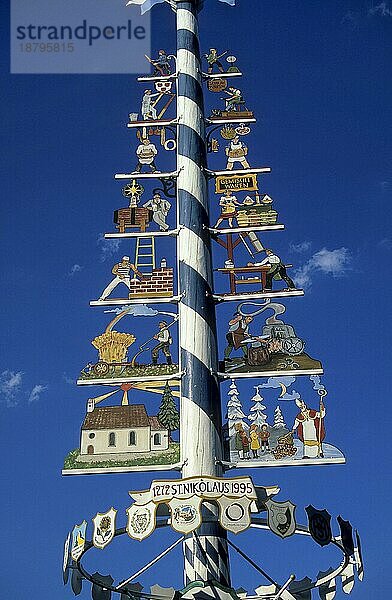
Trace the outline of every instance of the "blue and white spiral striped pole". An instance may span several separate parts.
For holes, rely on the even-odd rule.
[[[181,386],[181,454],[184,462],[183,477],[198,476],[219,476],[223,473],[215,461],[222,458],[221,417],[220,390],[216,375],[218,358],[217,347],[215,307],[211,296],[212,286],[212,269],[210,239],[209,233],[208,190],[204,169],[206,161],[205,129],[197,14],[198,0],[179,0],[177,4],[177,68],[178,72],[177,99],[178,134],[177,143],[177,166],[179,173],[177,184],[179,226],[178,250],[179,268],[179,290],[183,295],[179,308],[180,361],[184,373]],[[205,581],[213,579],[224,585],[230,585],[228,553],[225,531],[216,522],[203,524],[197,531],[197,536],[188,536],[183,545],[185,568],[185,585],[198,580]]]

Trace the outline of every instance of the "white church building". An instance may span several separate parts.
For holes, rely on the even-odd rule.
[[[103,459],[107,460],[116,459],[126,459],[137,453],[149,453],[167,450],[169,446],[169,431],[163,427],[156,416],[149,416],[144,405],[137,404],[97,407],[91,402],[88,407],[86,416],[82,425],[81,433],[80,454],[79,460]]]

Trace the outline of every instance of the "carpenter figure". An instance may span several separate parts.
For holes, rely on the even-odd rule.
[[[256,266],[269,265],[270,268],[266,274],[266,284],[265,291],[272,291],[272,279],[278,280],[283,279],[289,287],[284,290],[289,291],[295,289],[295,285],[292,279],[287,275],[286,266],[282,262],[279,256],[274,253],[271,249],[265,249],[266,258],[259,262],[254,264]],[[248,263],[250,267],[254,263]]]

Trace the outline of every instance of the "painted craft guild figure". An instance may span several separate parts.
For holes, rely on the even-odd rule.
[[[227,163],[226,167],[228,170],[232,170],[236,162],[239,162],[244,169],[249,169],[250,165],[246,159],[246,156],[248,152],[248,148],[240,139],[237,134],[228,144],[225,150],[227,158]]]
[[[134,276],[138,273],[138,272],[135,266],[130,262],[130,258],[127,256],[123,256],[122,260],[118,263],[113,266],[112,271],[114,278],[103,291],[99,299],[101,301],[105,300],[110,294],[118,285],[122,283],[126,285],[130,290],[130,285],[131,277],[130,279],[131,270],[134,274],[133,281],[138,281],[138,278]]]
[[[277,280],[281,279],[285,281],[288,287],[285,291],[290,291],[295,289],[295,285],[292,279],[287,275],[286,266],[282,262],[279,256],[274,253],[271,249],[265,249],[266,256],[267,257],[260,262],[254,263],[248,263],[248,266],[256,266],[269,265],[270,267],[266,275],[266,286],[264,291],[272,291],[272,283],[273,279]]]
[[[166,321],[160,321],[159,324],[159,332],[153,337],[159,342],[152,350],[152,364],[158,364],[159,353],[162,352],[166,358],[167,365],[172,365],[172,359],[170,351],[170,344],[172,343],[172,339],[170,333],[168,329],[168,325]]]
[[[232,193],[230,190],[226,190],[225,195],[221,196],[219,203],[221,209],[221,213],[214,227],[214,228],[218,228],[221,223],[225,220],[228,220],[229,227],[233,227],[233,219],[235,215],[236,210],[235,205],[242,206],[242,203],[238,202],[236,197]]]
[[[227,345],[224,351],[224,357],[225,361],[231,361],[230,355],[234,349],[236,350],[241,349],[246,360],[250,360],[249,355],[249,350],[248,345],[252,346],[251,350],[254,351],[253,347],[258,349],[263,348],[269,348],[271,345],[271,339],[269,335],[262,335],[254,336],[249,331],[249,325],[253,320],[253,316],[250,315],[244,316],[237,312],[229,322],[229,329],[226,335]]]
[[[217,49],[213,48],[209,49],[209,54],[205,54],[208,64],[208,72],[209,74],[213,72],[214,68],[215,65],[221,73],[224,73],[224,69],[222,64],[219,59],[223,57],[228,52],[226,51],[219,55],[217,53]]]
[[[300,408],[300,412],[297,416],[294,423],[292,431],[297,431],[298,438],[300,439],[303,444],[303,458],[312,458],[323,457],[322,447],[322,443],[325,437],[324,419],[326,412],[322,399],[320,402],[320,410],[309,409],[302,399],[297,399],[295,404]]]
[[[228,90],[223,90],[230,97],[225,99],[226,106],[225,109],[227,112],[238,111],[243,104],[244,106],[244,99],[241,90],[233,87],[229,87]]]
[[[141,108],[142,120],[146,120],[150,119],[155,120],[157,119],[157,112],[154,106],[153,98],[154,98],[160,95],[159,93],[153,93],[148,88],[144,93],[141,104]]]
[[[254,458],[258,458],[258,450],[260,449],[259,436],[260,435],[257,428],[257,425],[253,423],[250,427],[249,433],[250,443],[250,448],[252,451],[252,457]]]
[[[153,220],[159,227],[161,231],[165,231],[169,230],[169,226],[166,222],[166,218],[168,214],[171,207],[170,202],[161,196],[159,192],[156,192],[151,199],[146,202],[143,207],[148,209],[152,212],[152,216]]]
[[[229,328],[226,335],[227,345],[224,351],[225,360],[230,360],[230,356],[233,350],[241,348],[242,351],[245,357],[247,356],[247,346],[245,342],[249,337],[249,325],[253,320],[253,316],[247,316],[245,317],[238,313],[234,313],[233,319],[229,320]]]
[[[171,74],[171,70],[169,60],[166,51],[162,49],[158,51],[158,58],[154,60],[150,60],[154,68],[153,76],[163,76]]]
[[[135,173],[140,173],[142,169],[143,165],[149,166],[152,173],[158,172],[155,163],[155,158],[158,152],[155,145],[150,142],[149,138],[143,138],[136,151],[136,154],[138,158],[138,163],[134,172]]]

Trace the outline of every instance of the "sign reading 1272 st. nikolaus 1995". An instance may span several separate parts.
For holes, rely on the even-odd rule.
[[[180,480],[169,480],[153,481],[149,490],[138,492],[130,492],[130,496],[136,501],[127,509],[128,517],[127,531],[130,537],[141,540],[151,534],[155,528],[155,517],[157,505],[163,503],[168,505],[171,513],[171,526],[177,531],[183,533],[189,533],[199,527],[201,520],[201,505],[204,500],[212,500],[216,502],[219,508],[219,520],[222,527],[235,533],[245,530],[250,524],[250,505],[257,497],[251,478],[247,476],[230,479],[226,479],[207,477],[196,477]]]

